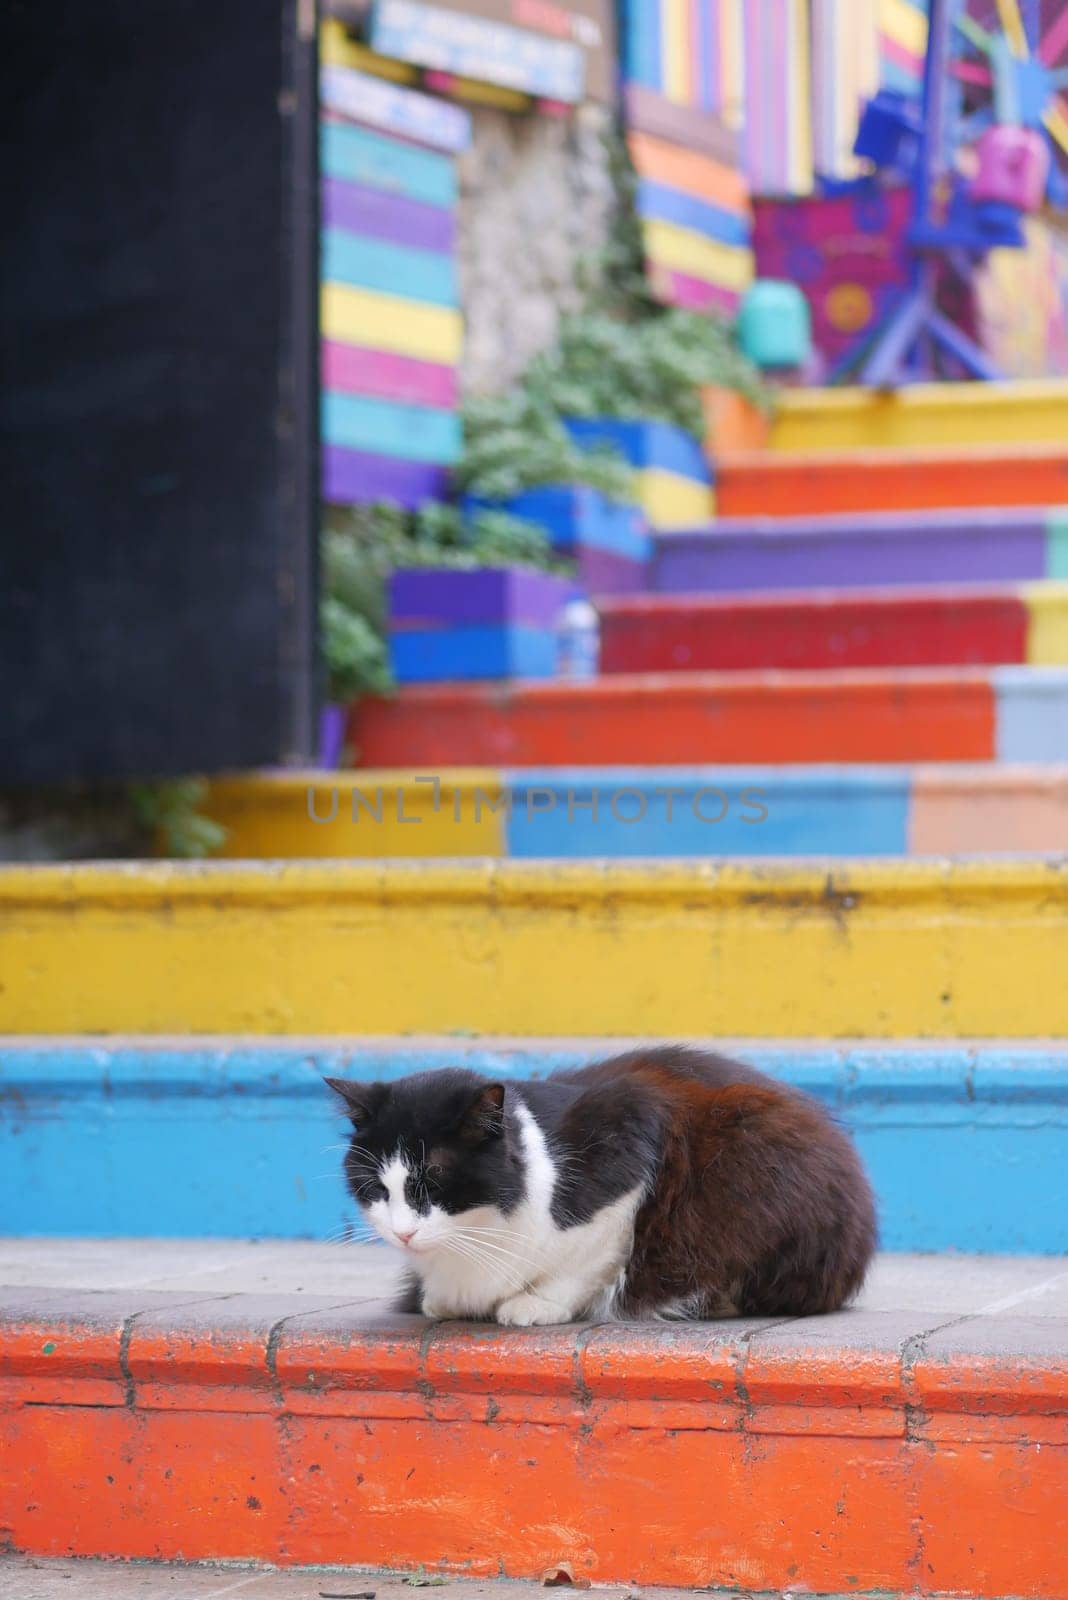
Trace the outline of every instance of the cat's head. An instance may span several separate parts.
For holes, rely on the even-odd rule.
[[[363,1083],[334,1078],[324,1080],[340,1096],[354,1129],[344,1163],[347,1186],[369,1222],[385,1241],[416,1257],[459,1239],[463,1229],[491,1225],[519,1201],[523,1188],[521,1160],[507,1107],[505,1086],[463,1069],[444,1069],[417,1074],[389,1083]]]

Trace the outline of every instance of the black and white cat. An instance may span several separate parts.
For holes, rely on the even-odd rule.
[[[853,1146],[818,1103],[742,1064],[711,1054],[671,1047],[638,1051],[545,1079],[502,1084],[461,1068],[421,1073],[387,1084],[326,1080],[344,1101],[355,1130],[344,1162],[348,1188],[381,1238],[403,1251],[411,1277],[402,1308],[436,1318],[472,1318],[519,1326],[585,1319],[707,1318],[734,1315],[801,1315],[836,1310],[857,1293],[876,1244],[872,1195]]]

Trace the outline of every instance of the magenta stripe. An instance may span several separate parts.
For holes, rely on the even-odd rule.
[[[448,254],[453,251],[455,243],[455,220],[452,212],[399,194],[335,178],[325,178],[322,185],[322,227],[331,226],[404,245]]]
[[[665,302],[688,309],[700,311],[712,310],[731,317],[736,314],[741,297],[738,292],[658,265],[655,270],[657,297]]]
[[[883,57],[918,80],[922,79],[924,67],[924,57],[916,55],[890,36],[883,34],[880,38],[880,51]]]
[[[323,450],[322,493],[324,500],[340,504],[357,504],[386,500],[412,509],[428,500],[444,498],[448,484],[448,471],[441,466],[355,451],[338,446],[328,446]]]
[[[449,410],[454,409],[458,402],[458,376],[454,368],[389,352],[324,340],[321,347],[321,388]]]

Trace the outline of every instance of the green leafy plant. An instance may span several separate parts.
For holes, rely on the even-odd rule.
[[[199,812],[207,794],[209,785],[200,777],[129,785],[129,801],[137,829],[143,835],[147,845],[167,857],[193,859],[209,856],[225,844],[227,829]]]
[[[344,701],[362,693],[388,694],[393,687],[386,647],[382,637],[363,616],[352,610],[341,600],[327,595],[320,605],[320,624],[323,650],[328,676],[328,691],[331,701]]]
[[[504,501],[526,489],[549,484],[584,484],[599,490],[612,499],[624,501],[633,498],[633,474],[630,466],[612,450],[583,451],[571,440],[560,418],[565,409],[557,404],[555,395],[539,390],[529,374],[522,384],[501,397],[470,399],[463,411],[464,453],[454,475],[461,490],[489,500]]]
[[[661,420],[685,429],[700,439],[704,433],[704,418],[700,389],[714,385],[736,390],[763,408],[770,402],[759,372],[738,349],[726,324],[720,319],[677,308],[660,308],[633,322],[599,311],[586,311],[563,319],[557,347],[535,359],[524,380],[534,408],[584,418],[602,417]]]

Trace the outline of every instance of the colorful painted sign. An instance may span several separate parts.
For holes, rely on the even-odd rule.
[[[882,321],[908,283],[908,258],[904,236],[912,208],[911,190],[904,188],[886,190],[873,185],[858,194],[835,198],[757,199],[754,206],[754,245],[758,277],[793,281],[803,290],[812,311],[814,343],[821,359],[832,365]]]
[[[469,115],[451,102],[392,84],[372,74],[327,64],[320,70],[320,99],[322,107],[365,125],[404,137],[433,148],[455,153],[465,149],[470,142],[471,124]]]
[[[586,52],[571,39],[552,37],[508,23],[414,0],[379,0],[373,14],[371,41],[375,51],[437,71],[499,85],[539,97],[576,105],[586,93]]]

